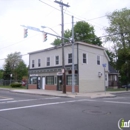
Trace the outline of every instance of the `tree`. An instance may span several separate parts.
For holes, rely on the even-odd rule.
[[[14,53],[8,54],[6,59],[5,60],[5,65],[8,63],[9,64],[12,71],[18,66],[21,61],[23,61],[22,58],[21,53],[20,52],[16,52]]]
[[[3,69],[0,69],[0,79],[3,79]]]
[[[127,84],[130,83],[130,49],[129,48],[125,49],[127,48],[123,49],[119,49],[118,52],[117,68],[119,71],[120,69],[121,80],[123,84]]]
[[[64,35],[65,38],[70,38],[72,33],[71,34],[71,30],[67,29],[69,30],[65,30]],[[62,43],[62,40],[58,38],[57,39],[56,38],[52,44],[52,45],[56,45],[54,46],[59,45]],[[64,41],[65,43],[68,42],[69,42],[69,41],[65,39]]]
[[[125,48],[129,47],[130,49],[130,10],[125,8],[121,10],[117,10],[112,13],[109,13],[107,16],[108,19],[110,24],[109,27],[105,28],[106,31],[109,36],[106,39],[106,41],[110,41],[116,44],[116,48]]]
[[[110,24],[109,27],[105,28],[106,33],[107,31],[108,36],[106,37],[106,41],[113,42],[113,46],[116,62],[116,69],[119,70],[121,77],[121,82],[126,84],[126,83],[130,82],[130,64],[130,10],[126,8],[123,9],[114,11],[114,12],[108,14],[107,17],[109,21]]]
[[[94,27],[90,25],[86,22],[82,21],[79,21],[79,23],[78,21],[74,27],[75,39],[76,40],[81,41],[92,44],[96,45],[101,46],[102,43],[100,39],[96,36],[94,32],[95,32]]]
[[[21,79],[25,76],[28,76],[28,68],[27,68],[25,63],[22,61],[21,61],[15,69],[14,72],[14,76],[16,80],[23,80]]]
[[[79,21],[79,23],[78,21],[74,27],[74,36],[75,40],[80,41],[86,42],[92,44],[96,45],[101,46],[102,43],[100,39],[95,35],[94,31],[94,27],[89,25],[88,23],[83,21]],[[64,37],[67,38],[71,38],[72,34],[72,30],[66,30],[64,34]],[[51,44],[53,45],[60,45],[62,43],[61,39],[58,38],[53,41],[55,42]],[[68,42],[68,40],[65,40],[65,42]]]
[[[109,64],[115,68],[116,68],[116,62],[115,57],[116,57],[115,53],[111,52],[113,51],[107,50],[106,51],[106,52],[110,60]]]
[[[11,77],[10,77],[12,73],[11,68],[9,62],[7,62],[7,64],[5,66],[3,74],[3,79],[6,80],[10,80]]]

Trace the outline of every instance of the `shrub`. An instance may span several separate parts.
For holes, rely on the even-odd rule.
[[[12,87],[21,87],[23,85],[21,83],[15,82],[10,85]]]

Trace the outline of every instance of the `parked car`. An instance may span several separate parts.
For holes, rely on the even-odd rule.
[[[127,92],[129,88],[130,90],[130,84],[126,85],[122,85],[122,88],[126,88],[126,90]]]

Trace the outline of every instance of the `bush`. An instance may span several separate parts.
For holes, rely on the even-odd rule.
[[[23,85],[21,83],[15,82],[10,85],[10,86],[15,88],[16,87],[21,87]]]

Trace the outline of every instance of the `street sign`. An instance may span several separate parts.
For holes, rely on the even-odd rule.
[[[38,28],[30,26],[21,25],[22,27],[32,30],[40,32],[43,32]]]
[[[64,74],[61,72],[57,72],[58,77],[59,76]]]
[[[102,64],[102,65],[105,69],[106,65],[106,64]]]

